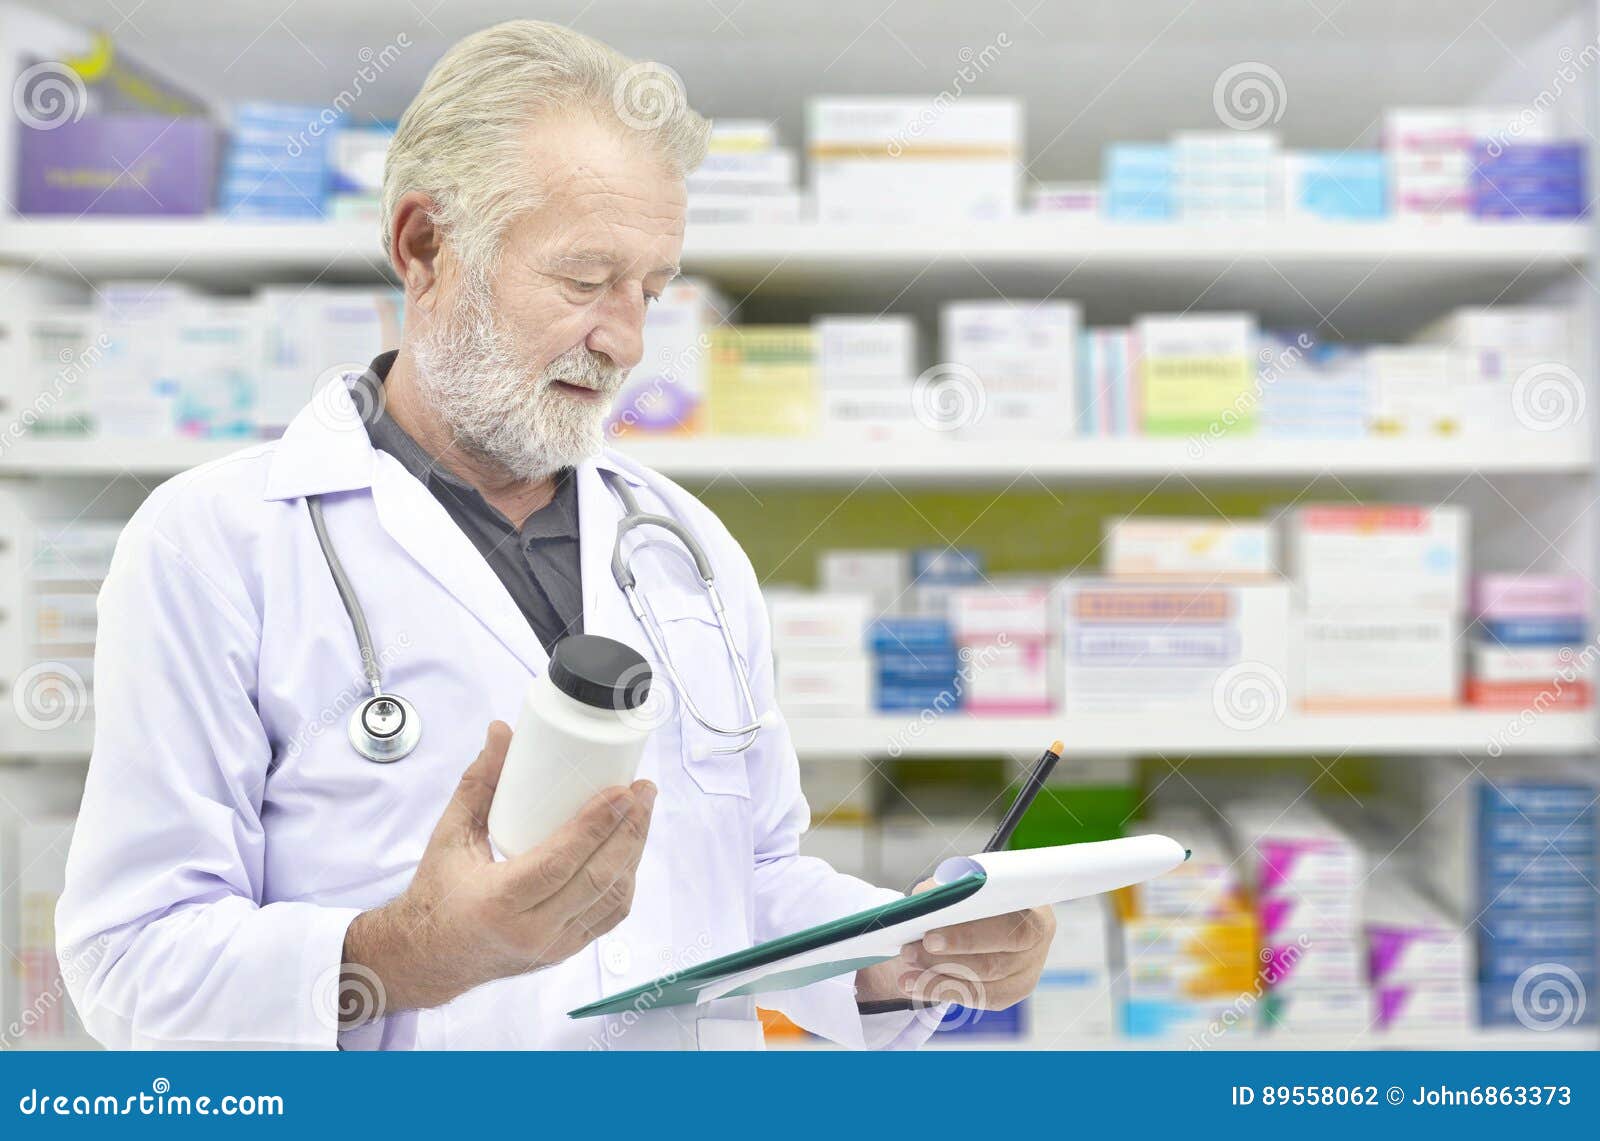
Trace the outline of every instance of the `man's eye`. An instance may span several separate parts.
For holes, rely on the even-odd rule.
[[[644,294],[647,306],[654,304],[660,300],[661,294],[647,293]]]
[[[605,286],[606,282],[592,282],[579,279],[571,279],[572,285],[581,292],[590,293],[597,292]]]

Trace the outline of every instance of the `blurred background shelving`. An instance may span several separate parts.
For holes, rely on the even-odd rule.
[[[738,324],[802,325],[830,314],[909,318],[916,325],[915,369],[948,361],[940,320],[951,302],[1076,303],[1077,329],[1132,326],[1143,313],[1251,314],[1259,331],[1308,329],[1327,345],[1404,345],[1462,308],[1540,307],[1569,314],[1576,334],[1560,364],[1576,381],[1577,409],[1557,431],[1519,427],[1503,402],[1463,430],[1336,438],[1093,432],[1008,440],[946,430],[883,439],[737,435],[623,436],[621,449],[695,489],[725,519],[774,593],[817,594],[830,550],[889,548],[986,556],[981,583],[1094,571],[1108,560],[1106,522],[1126,515],[1286,521],[1292,504],[1419,504],[1463,509],[1472,518],[1463,553],[1470,570],[1573,576],[1593,609],[1599,543],[1593,400],[1596,230],[1591,217],[1505,221],[1419,214],[1358,221],[1281,217],[1130,220],[1095,211],[1067,216],[1018,210],[1014,217],[891,224],[870,221],[690,222],[684,270],[738,308]],[[1108,172],[1108,147],[1235,129],[1219,100],[1223,75],[1247,66],[1271,118],[1264,128],[1288,147],[1342,153],[1382,148],[1385,116],[1396,108],[1538,107],[1557,138],[1581,140],[1592,189],[1600,6],[1586,0],[1538,0],[1479,11],[1442,0],[1398,4],[1351,0],[1326,10],[1261,2],[985,6],[941,0],[876,15],[827,0],[806,12],[685,0],[543,4],[539,13],[671,66],[705,114],[773,124],[780,145],[804,151],[810,99],[888,94],[927,99],[959,82],[962,98],[1017,97],[1022,109],[1019,203],[1061,182],[1079,186]],[[1005,715],[788,709],[817,826],[807,848],[885,883],[962,845],[977,822],[957,806],[999,803],[1018,762],[1058,735],[1070,746],[1052,827],[1083,840],[1177,807],[1212,812],[1250,793],[1383,819],[1396,866],[1446,865],[1481,804],[1462,805],[1459,789],[1600,780],[1600,728],[1591,705],[1553,711],[1458,705],[1425,711],[1312,714],[1292,706],[1243,729],[1205,709],[1101,716],[1035,710]],[[0,441],[0,780],[0,940],[9,950],[0,1025],[52,993],[45,912],[93,738],[91,644],[30,635],[40,606],[81,627],[95,573],[32,581],[60,523],[115,527],[161,479],[255,443],[253,428],[221,438],[10,432]],[[394,120],[448,42],[493,20],[528,14],[501,0],[466,0],[426,11],[357,0],[311,8],[260,0],[215,5],[153,0],[121,12],[97,0],[60,0],[44,21],[98,29],[226,118],[243,101],[333,105],[377,51],[385,66],[362,84],[350,118],[363,128]],[[232,219],[215,210],[197,217],[0,217],[0,321],[12,347],[30,319],[100,305],[127,283],[239,300],[261,289],[389,288],[375,220]],[[1177,1012],[1164,1031],[1132,1026],[1127,990],[1142,956],[1124,944],[1131,920],[1105,915],[1103,949],[1071,924],[1047,994],[1013,1019],[981,1019],[940,1036],[950,1044],[1096,1049],[1194,1045]],[[1553,1034],[1466,1019],[1457,1027],[1332,1028],[1289,1007],[1275,1031],[1205,1038],[1205,1048],[1593,1048],[1600,1044],[1591,945],[1587,1019]],[[55,663],[67,670],[58,705],[16,716],[27,671]],[[3,1043],[31,1048],[80,1043],[59,1001],[49,1001],[45,1028]],[[15,422],[29,402],[14,355],[0,379],[0,420]],[[1440,903],[1460,946],[1477,947],[1484,910]],[[0,32],[33,31],[39,14],[6,7]],[[9,180],[18,124],[0,129],[0,170]],[[293,384],[302,400],[326,362]],[[1243,989],[1206,994],[1221,1009]],[[798,1044],[774,1025],[773,1045]]]

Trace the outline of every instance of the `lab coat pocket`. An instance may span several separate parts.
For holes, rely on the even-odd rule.
[[[684,599],[672,595],[672,602],[658,609],[658,617],[667,648],[692,702],[710,722],[726,727],[742,724],[749,720],[742,710],[736,678],[720,631],[703,599]],[[689,702],[663,669],[658,668],[651,688],[662,687],[658,699],[668,704],[680,728],[684,767],[702,793],[749,799],[750,793],[744,753],[716,752],[740,740],[715,734],[696,721],[689,708]],[[704,613],[692,609],[697,601]]]

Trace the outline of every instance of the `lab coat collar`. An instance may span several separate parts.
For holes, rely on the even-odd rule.
[[[466,608],[536,676],[548,666],[548,655],[524,615],[493,569],[431,492],[393,457],[375,451],[348,384],[356,372],[326,386],[292,421],[278,445],[267,478],[265,498],[279,500],[370,488],[381,525],[399,545]],[[635,487],[644,487],[643,469],[607,452],[578,464],[580,565],[586,633],[602,633],[642,648],[643,637],[624,604],[610,572],[610,555],[622,509],[601,475],[611,471]]]

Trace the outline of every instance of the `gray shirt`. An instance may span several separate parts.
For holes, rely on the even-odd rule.
[[[568,633],[582,633],[583,623],[579,551],[578,503],[575,474],[571,468],[561,471],[552,500],[527,518],[519,529],[478,492],[437,463],[394,421],[383,413],[381,401],[374,399],[357,406],[378,410],[366,423],[373,448],[389,453],[429,489],[490,565],[522,611],[548,653]],[[358,383],[382,385],[398,353],[392,351],[379,355]]]

